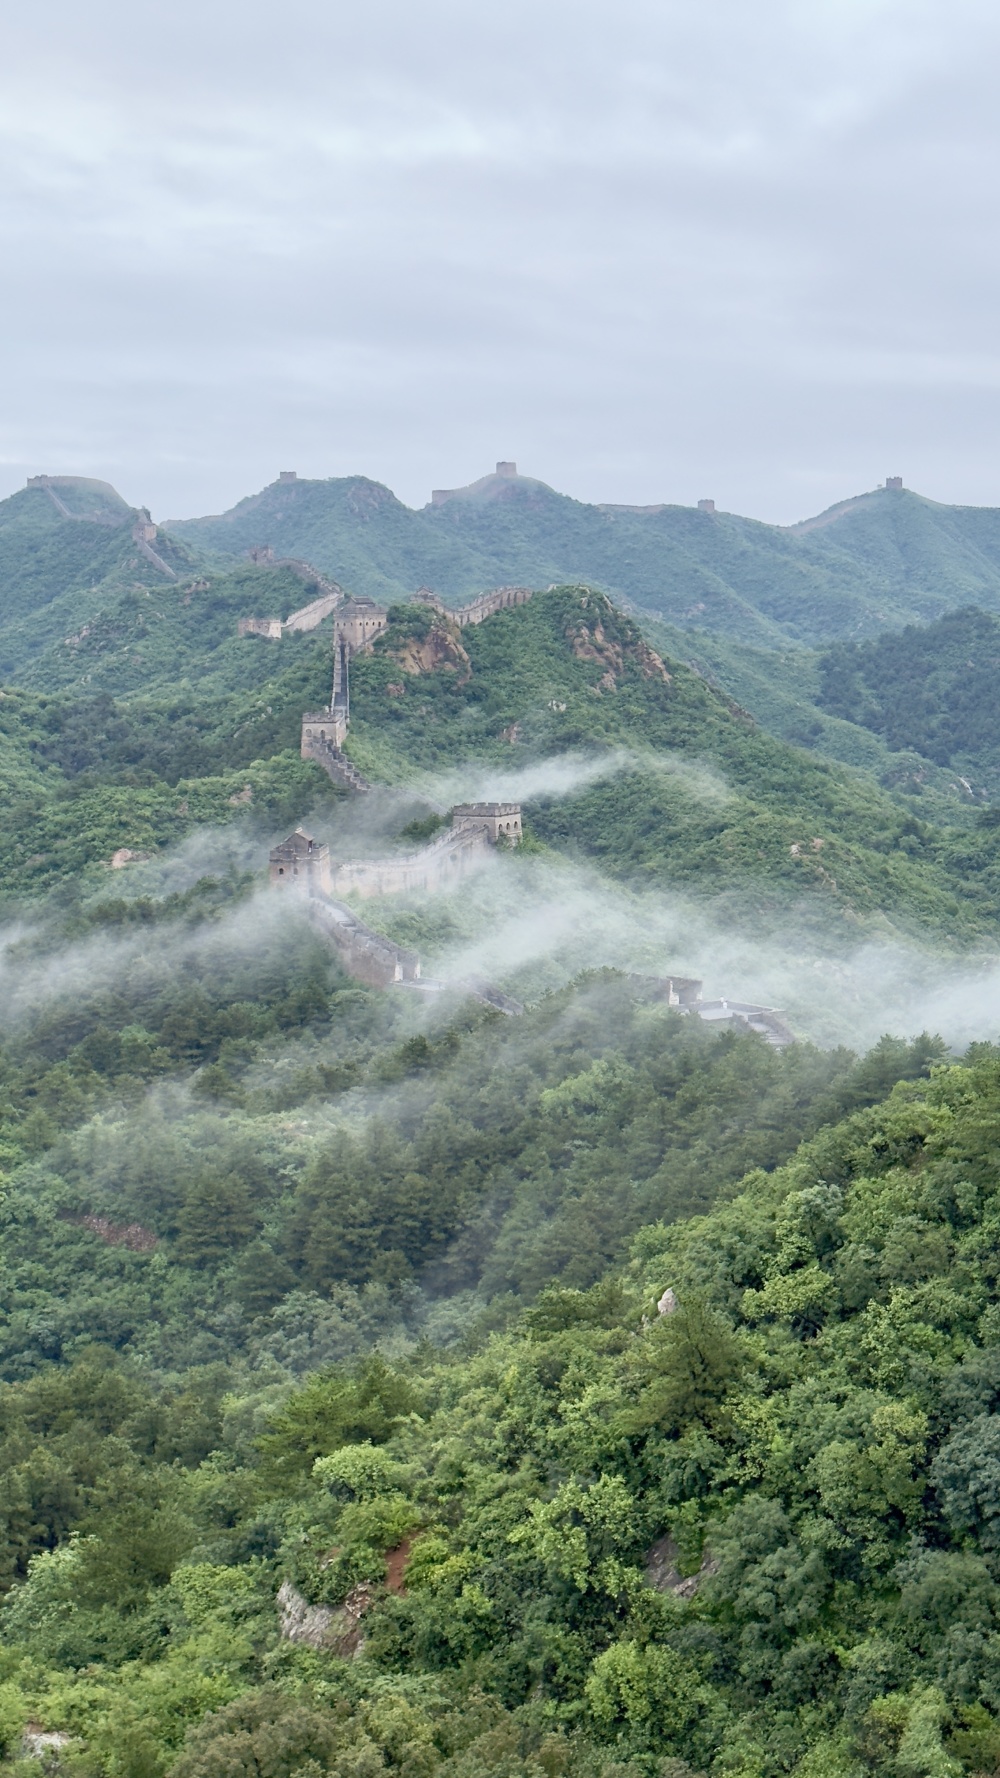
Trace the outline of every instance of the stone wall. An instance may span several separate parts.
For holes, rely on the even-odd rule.
[[[490,844],[495,846],[502,840],[512,845],[518,845],[522,839],[521,804],[512,802],[483,802],[464,805],[456,805],[452,812],[453,828],[454,832],[481,833]]]
[[[417,981],[420,977],[420,960],[416,952],[398,946],[383,936],[373,932],[348,908],[333,900],[314,898],[308,901],[308,914],[313,923],[333,942],[342,966],[349,975],[371,987],[385,988],[397,983]]]
[[[489,854],[489,840],[484,829],[452,830],[418,852],[384,860],[354,861],[332,866],[330,887],[335,895],[356,895],[365,898],[424,890],[446,889],[471,871],[482,866]]]
[[[295,632],[308,632],[316,629],[325,618],[337,607],[341,599],[341,591],[331,589],[293,613],[285,620],[284,629]]]
[[[430,607],[457,624],[460,629],[472,624],[478,624],[501,610],[521,605],[533,597],[534,589],[521,586],[510,585],[496,588],[479,595],[472,601],[464,606],[452,609],[441,598],[428,589],[419,589],[414,600]]]
[[[366,793],[371,787],[353,763],[341,750],[340,743],[347,731],[342,711],[335,709],[304,717],[300,747],[300,756],[321,766],[334,783],[359,794]]]
[[[260,618],[256,617],[243,617],[238,620],[238,635],[242,637],[248,635],[262,636],[268,639],[280,639],[282,634],[282,619],[275,617]]]

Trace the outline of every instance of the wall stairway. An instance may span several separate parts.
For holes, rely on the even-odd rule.
[[[308,756],[323,768],[334,783],[357,794],[367,793],[372,787],[347,756],[332,741],[314,738],[309,745]]]

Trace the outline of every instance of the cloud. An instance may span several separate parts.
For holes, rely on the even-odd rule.
[[[998,126],[993,85],[1000,21],[984,0],[766,0],[750,9],[735,0],[509,3],[495,13],[445,0],[376,0],[351,12],[301,0],[277,9],[261,0],[156,0],[138,11],[119,0],[11,11],[0,72],[0,221],[7,245],[0,489],[39,468],[106,475],[161,516],[218,510],[292,463],[304,474],[371,473],[420,505],[432,486],[461,484],[502,456],[583,498],[639,501],[714,496],[722,506],[788,521],[896,471],[937,498],[995,500],[994,441],[994,340]]]
[[[608,967],[644,975],[678,974],[702,979],[705,999],[727,998],[783,1009],[796,1034],[824,1046],[840,1043],[864,1051],[886,1032],[904,1036],[936,1032],[958,1051],[974,1040],[1000,1040],[1000,962],[994,957],[964,958],[901,940],[871,939],[851,945],[816,927],[814,908],[790,904],[770,918],[735,915],[731,903],[657,890],[634,892],[585,866],[553,857],[498,859],[499,869],[470,878],[449,896],[413,900],[412,906],[431,908],[448,939],[424,949],[424,974],[454,981],[481,975],[530,1003],[586,970]],[[394,918],[390,904],[380,904],[373,917],[391,932]]]

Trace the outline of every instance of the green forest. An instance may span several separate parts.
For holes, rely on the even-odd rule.
[[[99,483],[65,489],[72,520],[37,488],[0,505],[0,1768],[22,1778],[780,1778],[992,1778],[1000,1766],[1000,1031],[989,1026],[1000,882],[988,692],[996,646],[990,517],[882,493],[802,536],[674,508],[640,521],[551,495],[413,514],[372,483],[276,488],[211,524],[159,527],[152,562],[131,537],[134,513]],[[523,788],[525,845],[495,856],[490,899],[415,897],[362,907],[371,922],[445,961],[493,925],[537,922],[539,872],[572,927],[574,894],[641,921],[682,906],[745,947],[841,992],[843,1027],[864,1024],[846,969],[907,945],[976,989],[986,1027],[970,1047],[926,1032],[774,1047],[738,1024],[719,1030],[665,1000],[667,915],[642,938],[656,966],[611,967],[598,939],[578,973],[550,969],[536,932],[515,978],[526,1009],[508,1018],[455,985],[432,1001],[352,980],[300,905],[265,888],[267,848],[306,821],[332,846],[412,849],[482,784]],[[351,667],[350,756],[375,789],[352,801],[299,753],[300,716],[330,696],[330,628],[273,642],[236,635],[239,616],[289,613],[317,589],[308,564],[391,599],[387,630]],[[514,573],[546,591],[467,629],[404,597],[418,572],[457,596]],[[625,612],[612,569],[633,557],[650,593]],[[263,540],[298,560],[257,566],[238,552]]]

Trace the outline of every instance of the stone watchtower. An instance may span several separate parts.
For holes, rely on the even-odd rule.
[[[481,802],[455,806],[452,812],[452,831],[457,832],[482,831],[490,844],[497,845],[501,839],[513,846],[519,844],[522,836],[521,815],[521,804],[513,802]]]
[[[387,611],[367,597],[353,597],[344,601],[337,609],[334,626],[335,644],[339,637],[346,646],[349,656],[364,651],[371,646],[378,634],[385,629],[388,621]]]
[[[304,828],[298,828],[290,837],[269,852],[269,880],[271,885],[302,890],[310,895],[327,894],[330,888],[330,862],[328,845],[317,842]]]

